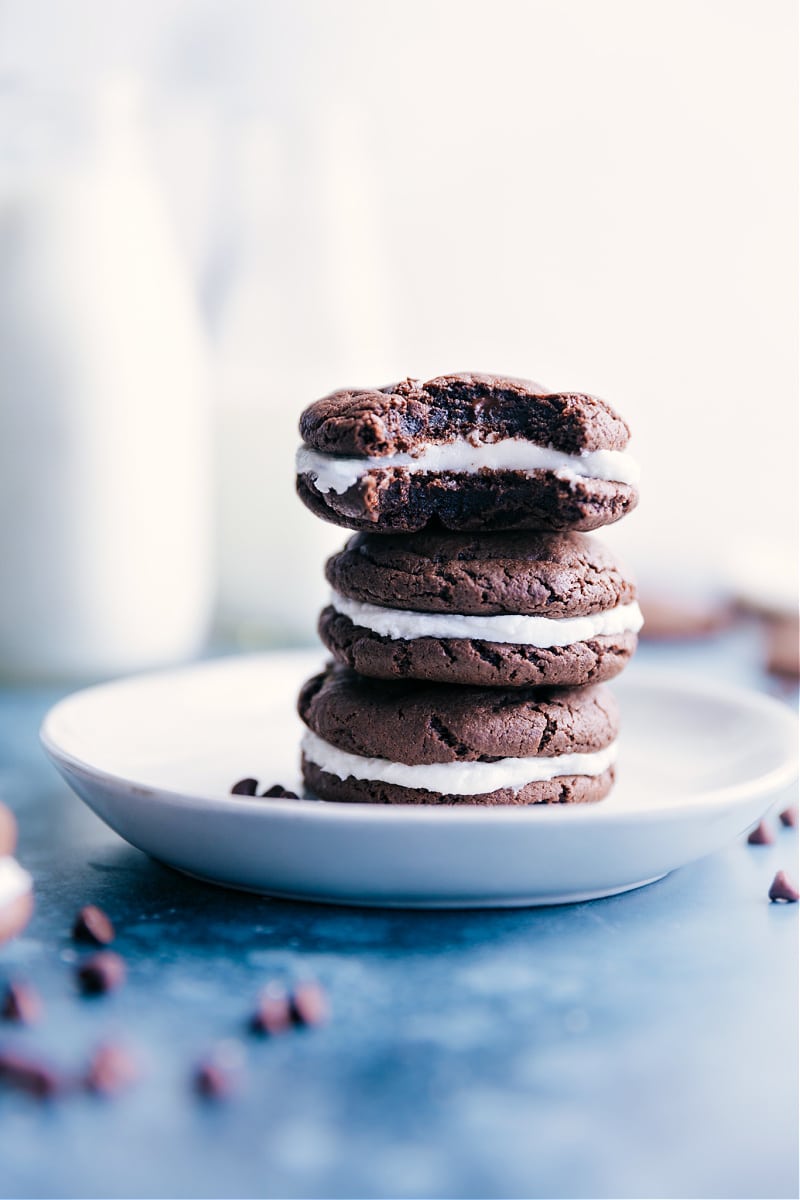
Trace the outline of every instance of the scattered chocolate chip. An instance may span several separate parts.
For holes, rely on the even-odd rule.
[[[779,813],[779,818],[783,826],[791,828],[796,827],[798,815],[796,807],[790,807]]]
[[[293,990],[291,996],[291,1010],[293,1022],[298,1025],[313,1026],[325,1023],[329,1015],[329,1008],[327,998],[322,988],[315,982],[309,981],[298,985]]]
[[[0,1053],[0,1083],[29,1093],[40,1098],[47,1098],[66,1090],[66,1081],[63,1076],[47,1065],[31,1057],[9,1049],[2,1049]]]
[[[236,783],[231,789],[231,794],[243,795],[252,797],[256,797],[259,784],[255,778],[245,778]],[[286,789],[280,784],[275,784],[260,794],[260,798],[279,798],[298,799],[297,794]]]
[[[43,1012],[43,1004],[37,991],[29,984],[19,981],[12,981],[7,985],[0,1009],[0,1015],[4,1020],[27,1024],[33,1024],[41,1019]]]
[[[778,871],[775,876],[768,893],[771,902],[777,902],[781,901],[790,902],[797,902],[800,898],[800,893],[797,889],[789,880],[784,871]]]
[[[237,1042],[230,1041],[219,1044],[213,1052],[199,1063],[194,1072],[193,1081],[194,1090],[201,1096],[211,1099],[227,1099],[240,1090],[242,1073],[243,1053],[241,1046]]]
[[[124,960],[113,951],[102,951],[80,962],[76,970],[79,987],[86,994],[100,994],[109,992],[122,986],[126,978],[126,968]]]
[[[258,788],[258,782],[256,779],[247,777],[242,779],[233,785],[231,789],[231,794],[251,796],[255,796]]]
[[[276,784],[261,794],[263,798],[277,798],[298,799],[297,794],[284,788],[281,784]]]
[[[774,838],[770,830],[763,820],[749,833],[747,840],[748,844],[753,845],[765,845],[774,843]]]
[[[117,1094],[135,1082],[139,1076],[138,1064],[130,1051],[120,1044],[108,1043],[97,1048],[91,1058],[84,1080],[87,1089],[98,1094],[109,1096]]]
[[[101,945],[108,945],[112,943],[115,937],[115,931],[112,922],[105,912],[95,905],[88,905],[81,908],[75,920],[72,933],[73,938],[77,941]]]
[[[218,1099],[228,1098],[236,1089],[235,1084],[229,1072],[213,1062],[201,1063],[195,1072],[194,1081],[195,1090],[201,1095],[207,1098]]]
[[[293,1024],[293,1013],[291,1001],[285,989],[279,984],[269,984],[260,995],[257,1007],[250,1020],[250,1027],[253,1032],[274,1035],[284,1032]]]

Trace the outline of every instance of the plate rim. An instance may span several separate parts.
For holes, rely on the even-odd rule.
[[[78,689],[59,700],[46,713],[39,731],[40,742],[51,763],[115,791],[176,806],[230,813],[241,812],[268,817],[307,820],[339,820],[346,814],[350,821],[407,821],[411,815],[425,821],[486,822],[488,817],[505,821],[587,821],[631,818],[652,821],[680,815],[689,806],[711,809],[775,792],[790,785],[797,776],[797,763],[789,744],[796,745],[797,720],[793,709],[776,698],[745,687],[697,678],[682,672],[647,668],[619,682],[624,689],[660,690],[738,704],[782,722],[787,744],[783,761],[757,778],[691,793],[655,808],[613,810],[603,805],[464,806],[454,805],[378,805],[298,799],[292,800],[271,799],[268,804],[256,805],[248,796],[191,794],[171,788],[140,782],[95,766],[64,748],[52,729],[65,707],[86,696],[115,690],[127,684],[187,675],[213,667],[260,661],[292,664],[311,659],[311,650],[299,649],[222,656],[171,668],[134,674]]]

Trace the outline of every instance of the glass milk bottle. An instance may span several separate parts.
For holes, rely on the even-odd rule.
[[[210,422],[206,352],[194,301],[141,140],[131,91],[119,85],[104,89],[97,104],[37,96],[7,107],[0,132],[0,351],[0,673],[17,677],[87,678],[140,669],[193,656],[205,642],[210,610]]]

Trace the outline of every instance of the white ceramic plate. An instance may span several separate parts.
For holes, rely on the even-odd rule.
[[[301,682],[319,666],[319,655],[275,654],[217,660],[175,671],[146,675],[78,692],[55,706],[44,721],[42,736],[46,752],[74,791],[123,838],[153,857],[200,878],[241,889],[332,903],[418,907],[552,904],[590,899],[638,887],[723,846],[754,823],[785,793],[795,777],[796,719],[784,705],[756,693],[686,681],[682,677],[632,672],[614,685],[623,707],[618,784],[609,798],[595,805],[512,808],[377,806],[242,798],[228,795],[232,783],[244,776],[256,776],[266,787],[278,781],[298,792],[298,744],[302,728],[293,706]]]

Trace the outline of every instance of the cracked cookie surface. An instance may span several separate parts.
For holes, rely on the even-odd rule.
[[[567,689],[524,689],[510,690],[404,682],[385,683],[365,678],[346,668],[334,666],[306,681],[297,704],[301,719],[318,739],[347,755],[416,767],[437,764],[493,764],[508,759],[544,759],[556,764],[559,756],[588,755],[610,748],[618,732],[618,709],[613,695],[602,686]],[[613,778],[613,765],[594,775],[567,773],[512,789],[501,785],[473,795],[444,793],[440,787],[410,786],[358,777],[357,770],[342,779],[307,754],[303,756],[303,772],[306,783],[321,799],[364,801],[376,803],[512,803],[575,802],[599,799],[609,791]]]
[[[569,453],[602,449],[624,450],[630,435],[628,426],[606,401],[587,393],[553,392],[534,382],[506,376],[476,373],[455,373],[424,381],[409,379],[377,389],[341,389],[311,404],[301,416],[300,430],[304,443],[324,453],[371,456],[411,452],[422,442],[444,442],[460,436],[487,433],[493,437],[520,437]]]
[[[602,685],[570,689],[544,688],[509,690],[428,684],[415,681],[393,683],[365,678],[344,667],[333,666],[306,681],[299,698],[298,711],[305,724],[323,740],[349,753],[411,764],[484,761],[508,757],[551,756],[572,753],[590,753],[608,746],[618,734],[618,708],[612,693]]]
[[[413,532],[431,525],[452,529],[567,529],[590,530],[618,520],[639,501],[634,477],[582,474],[586,456],[605,455],[620,463],[630,436],[626,423],[606,401],[585,392],[553,392],[533,382],[497,375],[461,373],[440,376],[425,382],[411,379],[375,389],[341,389],[311,404],[300,417],[300,434],[309,457],[299,460],[297,494],[317,516],[352,529],[383,532]],[[431,448],[452,447],[459,443],[489,452],[500,443],[536,447],[567,460],[538,467],[478,460],[468,468],[448,469],[444,462],[423,470],[416,461]],[[340,458],[364,466],[340,485],[324,481],[325,467]]]

